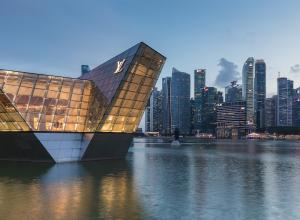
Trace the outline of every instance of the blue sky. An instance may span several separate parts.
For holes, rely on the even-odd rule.
[[[0,67],[30,71],[68,75],[76,77],[80,74],[80,64],[89,64],[93,67],[140,41],[144,41],[165,55],[168,59],[161,76],[170,75],[173,66],[182,71],[192,73],[194,68],[207,68],[207,85],[215,86],[215,79],[221,67],[217,65],[220,59],[224,58],[238,66],[237,71],[241,72],[242,66],[247,57],[264,58],[267,64],[268,85],[267,90],[268,94],[274,93],[276,89],[276,78],[279,70],[282,75],[295,79],[295,85],[300,86],[298,73],[290,73],[290,67],[300,63],[300,1],[286,0],[287,1],[259,0],[248,1],[234,0],[163,1],[159,0],[146,1],[138,0],[111,0],[107,1],[95,0],[78,1],[74,0],[0,0],[0,25],[1,29],[0,40]],[[162,81],[158,81],[159,87]]]

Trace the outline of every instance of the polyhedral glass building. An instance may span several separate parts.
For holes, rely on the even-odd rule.
[[[57,76],[6,70],[0,70],[0,138],[1,142],[0,159],[5,160],[46,161],[57,162],[94,160],[125,157],[134,134],[138,126],[152,89],[155,85],[165,61],[165,57],[142,42],[86,73],[77,79]]]

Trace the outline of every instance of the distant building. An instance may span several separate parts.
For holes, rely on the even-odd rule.
[[[189,134],[190,130],[190,75],[187,73],[181,72],[174,68],[172,69],[171,92],[171,124],[172,132],[177,128],[178,128],[181,134]]]
[[[242,91],[243,99],[246,103],[246,122],[249,129],[247,130],[251,131],[255,129],[254,107],[254,59],[253,57],[249,57],[245,63],[243,67],[242,74]]]
[[[146,121],[145,126],[146,132],[162,132],[162,99],[161,92],[155,87],[153,90],[151,95],[147,106],[145,112],[145,119]]]
[[[275,127],[276,125],[276,102],[277,96],[274,96],[270,98],[266,98],[265,103],[265,126],[266,128]]]
[[[264,114],[265,109],[266,89],[266,65],[264,61],[265,60],[256,60],[255,63],[255,68],[254,89],[254,108],[255,120],[256,128],[260,128],[260,129],[265,127],[264,123],[265,121],[265,117],[264,119],[265,113]]]
[[[83,76],[85,74],[90,72],[90,68],[89,65],[81,65],[81,75]]]
[[[190,101],[190,134],[193,134],[195,129],[195,102],[193,98],[191,98]]]
[[[217,137],[220,138],[227,138],[240,137],[246,135],[247,126],[246,125],[246,104],[243,100],[238,102],[227,102],[220,104],[217,105]]]
[[[223,93],[221,91],[217,91],[217,103],[223,103],[224,101]]]
[[[201,123],[200,132],[211,133],[215,133],[217,116],[216,107],[217,104],[222,102],[222,93],[219,93],[215,87],[205,87],[202,92],[202,118]]]
[[[233,102],[242,101],[242,86],[238,84],[237,85],[237,81],[232,81],[230,85],[225,87],[225,102]]]
[[[293,126],[298,127],[300,127],[300,87],[294,90],[293,107]]]
[[[292,126],[293,124],[293,113],[292,115],[293,109],[293,81],[286,79],[288,78],[283,77],[279,77],[277,80],[277,126]]]
[[[171,133],[171,77],[167,77],[162,79],[162,133],[165,135],[170,135]]]
[[[151,115],[150,110],[151,106],[150,108],[150,100],[149,98],[147,105],[145,109],[145,132],[149,132],[151,131],[150,128],[151,121],[150,116]]]
[[[194,70],[194,101],[195,106],[194,123],[194,130],[199,130],[201,129],[202,119],[202,112],[203,94],[203,90],[205,87],[206,74],[206,70],[204,69],[198,69]]]

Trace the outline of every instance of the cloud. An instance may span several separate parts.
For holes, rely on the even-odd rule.
[[[221,58],[219,61],[218,65],[221,68],[217,76],[215,81],[215,85],[219,87],[224,87],[230,84],[231,81],[238,80],[240,79],[240,74],[237,70],[238,66],[232,62],[231,62],[224,58]]]
[[[298,64],[296,64],[290,67],[290,72],[293,73],[300,73],[300,65]]]

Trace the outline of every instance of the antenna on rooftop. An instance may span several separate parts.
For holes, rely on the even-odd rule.
[[[278,73],[278,78],[280,78],[280,70]]]

